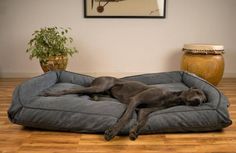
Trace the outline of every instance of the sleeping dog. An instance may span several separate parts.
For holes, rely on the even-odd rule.
[[[43,95],[46,96],[58,96],[68,94],[90,94],[107,93],[121,102],[127,105],[127,107],[125,111],[119,120],[111,127],[105,131],[104,138],[108,141],[115,137],[118,133],[129,121],[132,116],[133,112],[138,108],[138,121],[131,129],[129,133],[129,138],[134,141],[138,136],[148,119],[148,115],[153,112],[159,110],[179,105],[197,106],[204,102],[208,101],[207,100],[206,96],[203,91],[195,88],[191,88],[187,90],[176,92],[172,92],[165,89],[149,86],[141,82],[135,81],[130,81],[116,78],[112,77],[99,77],[94,79],[89,87],[82,88],[78,89],[70,89],[55,93],[49,92],[44,92]]]

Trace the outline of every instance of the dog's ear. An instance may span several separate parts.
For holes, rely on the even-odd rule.
[[[116,83],[116,86],[121,88],[122,87],[125,85],[122,83]]]

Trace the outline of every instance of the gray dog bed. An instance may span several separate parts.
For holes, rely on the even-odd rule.
[[[12,104],[8,112],[9,119],[14,123],[28,127],[32,127],[51,130],[68,131],[88,133],[104,133],[105,130],[113,125],[121,116],[125,110],[126,105],[120,103],[115,99],[105,96],[100,96],[97,102],[88,96],[84,95],[71,94],[58,97],[49,97],[39,96],[41,92],[46,90],[55,91],[59,91],[65,89],[77,87],[82,88],[89,85],[94,78],[90,76],[83,75],[65,71],[59,72],[49,72],[40,76],[31,79],[18,86],[15,90],[13,96]],[[122,79],[140,81],[152,86],[163,87],[173,91],[186,90],[190,87],[196,87],[202,90],[207,94],[208,102],[198,107],[186,106],[178,106],[158,111],[150,114],[149,119],[142,133],[155,133],[178,132],[197,132],[219,130],[228,126],[233,122],[230,120],[227,108],[229,104],[227,98],[217,89],[209,83],[194,75],[180,71],[175,72],[171,72],[148,74],[126,77]],[[127,134],[129,130],[137,120],[137,113],[135,112],[131,120],[119,134]]]

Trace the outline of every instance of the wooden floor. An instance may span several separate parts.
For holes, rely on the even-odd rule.
[[[117,137],[109,142],[103,140],[103,135],[86,134],[54,132],[42,131],[26,129],[21,126],[10,123],[7,117],[7,110],[11,102],[11,95],[16,85],[20,83],[23,79],[0,79],[0,153],[12,153],[16,152],[23,153],[59,153],[63,152],[70,153],[85,153],[89,152],[94,153],[119,153],[123,152],[128,153],[154,152],[161,153],[182,153],[180,152],[189,153],[236,153],[236,125],[234,124],[227,128],[222,132],[201,133],[187,134],[167,134],[145,135],[141,136],[135,141],[130,141],[128,137]],[[217,87],[228,96],[231,105],[229,109],[231,117],[234,123],[236,120],[236,78],[234,79],[224,79]]]

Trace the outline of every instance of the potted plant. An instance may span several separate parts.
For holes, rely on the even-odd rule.
[[[77,52],[77,51],[75,47],[69,47],[69,46],[73,41],[73,39],[67,35],[70,29],[71,28],[53,27],[47,27],[43,28],[39,29],[41,30],[37,30],[32,34],[33,38],[29,41],[28,46],[26,52],[30,53],[30,59],[33,59],[34,57],[39,59],[41,67],[43,70],[45,72],[53,70],[65,70],[68,62],[68,55],[73,56],[71,55]]]

